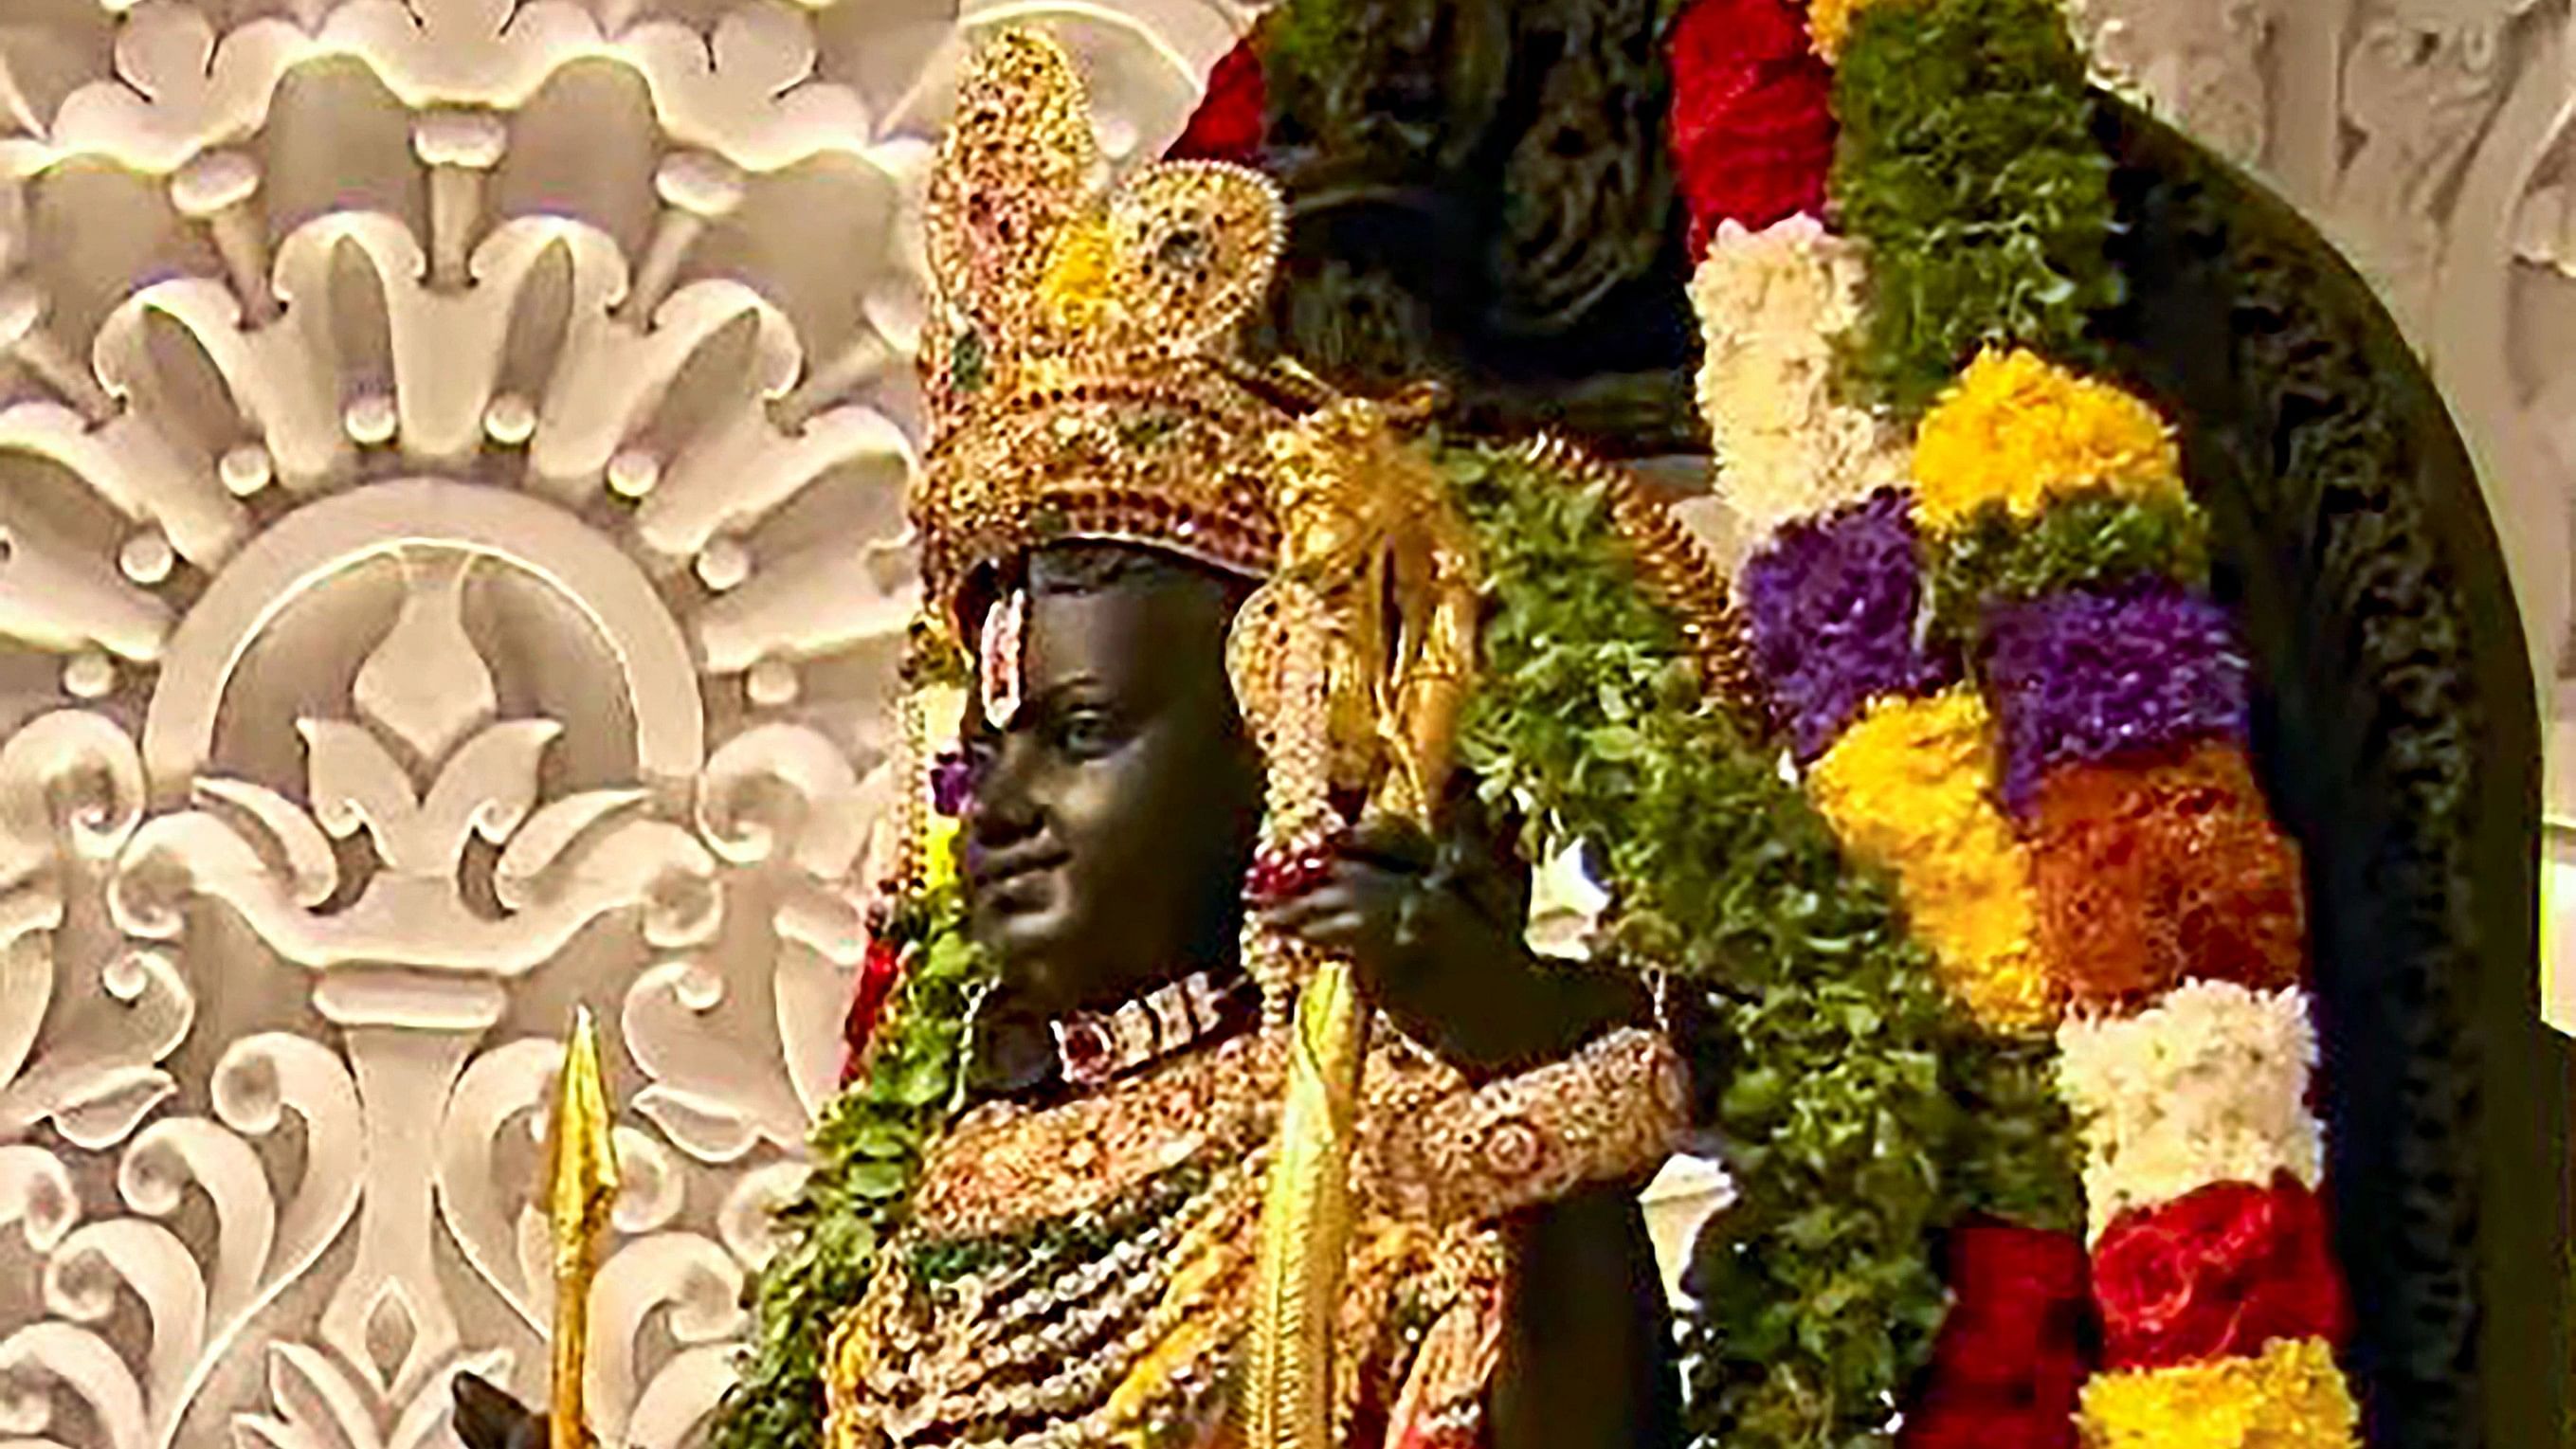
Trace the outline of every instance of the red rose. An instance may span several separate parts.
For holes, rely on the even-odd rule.
[[[847,1086],[859,1076],[885,1004],[901,974],[901,953],[894,944],[881,937],[871,940],[865,952],[844,1026],[845,1053],[841,1084]]]
[[[1786,0],[1696,0],[1674,21],[1667,43],[1673,93],[1668,136],[1679,188],[1690,217],[1692,254],[1698,257],[1721,222],[1731,220],[1756,231],[1799,212],[1822,213],[1836,130],[1830,110],[1831,72],[1811,49],[1801,7]]]
[[[1267,102],[1264,72],[1249,35],[1222,56],[1210,73],[1206,92],[1180,137],[1167,149],[1167,158],[1227,161],[1246,165],[1256,162],[1265,139]]]
[[[2159,1206],[2123,1212],[2103,1232],[2093,1255],[2094,1290],[2104,1324],[2106,1361],[2113,1368],[2141,1369],[2255,1354],[2275,1339],[2318,1338],[2339,1346],[2348,1328],[2348,1303],[2330,1248],[2325,1214],[2315,1194],[2284,1173],[2267,1188],[2243,1183],[2216,1183]]]

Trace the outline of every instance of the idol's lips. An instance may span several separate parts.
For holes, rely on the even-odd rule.
[[[990,891],[1059,867],[1069,861],[1069,854],[1059,849],[1049,848],[1043,850],[1006,852],[969,861],[968,883],[979,892]]]

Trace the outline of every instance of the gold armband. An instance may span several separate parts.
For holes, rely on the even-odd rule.
[[[1662,1033],[1629,1027],[1607,1034],[1566,1059],[1447,1098],[1397,1128],[1385,1146],[1390,1208],[1420,1221],[1484,1220],[1562,1197],[1580,1187],[1650,1172],[1677,1148],[1688,1126],[1689,1103],[1685,1067]]]

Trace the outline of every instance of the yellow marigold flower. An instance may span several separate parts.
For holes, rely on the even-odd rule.
[[[923,871],[925,887],[934,891],[955,882],[957,875],[956,847],[960,826],[956,819],[933,815],[925,830]]]
[[[1816,54],[1830,65],[1838,61],[1853,20],[1857,13],[1878,0],[1811,0],[1808,13],[1811,44]]]
[[[1115,256],[1110,232],[1105,220],[1095,218],[1074,222],[1059,235],[1039,281],[1038,294],[1049,314],[1063,324],[1080,327],[1092,325],[1111,305]]]
[[[2342,1449],[2359,1444],[2356,1407],[2328,1346],[2321,1339],[2276,1340],[2258,1357],[2239,1357],[2177,1367],[2098,1375],[2083,1388],[2080,1417],[2086,1449]]]
[[[2054,497],[2092,488],[2138,497],[2181,492],[2179,455],[2170,430],[2152,408],[2115,386],[2078,376],[2026,350],[1988,351],[1975,358],[1919,425],[1912,456],[1919,517],[1932,530],[1953,527],[1982,505],[2000,501],[2018,518],[2036,517]]]
[[[1982,700],[1970,689],[1955,689],[1927,699],[1878,700],[1812,767],[1806,783],[1811,796],[1855,856],[1892,870],[1915,933],[1930,950],[1944,987],[1981,1023],[1996,1031],[2034,1031],[2055,1024],[2061,995],[2036,941],[2037,915],[2030,856],[1987,793],[1995,769],[1991,722]]]

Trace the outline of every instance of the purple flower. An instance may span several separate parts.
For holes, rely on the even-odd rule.
[[[930,784],[934,808],[940,815],[954,817],[962,815],[972,795],[972,773],[970,764],[962,751],[952,749],[939,755],[934,762],[930,774]]]
[[[1987,678],[2001,733],[2004,799],[2015,812],[2027,813],[2041,776],[2056,763],[2097,761],[2208,737],[2241,738],[2247,728],[2249,663],[2236,645],[2227,615],[2219,606],[2162,579],[2138,582],[2112,592],[2067,592],[1999,609],[1989,618]]]
[[[1753,652],[1798,761],[1807,762],[1823,752],[1871,699],[1880,695],[1925,693],[1947,682],[1950,670],[1923,648],[1917,630],[1923,583],[1916,538],[1907,497],[1894,489],[1883,489],[1820,520],[1792,523],[1745,567],[1744,590]]]

